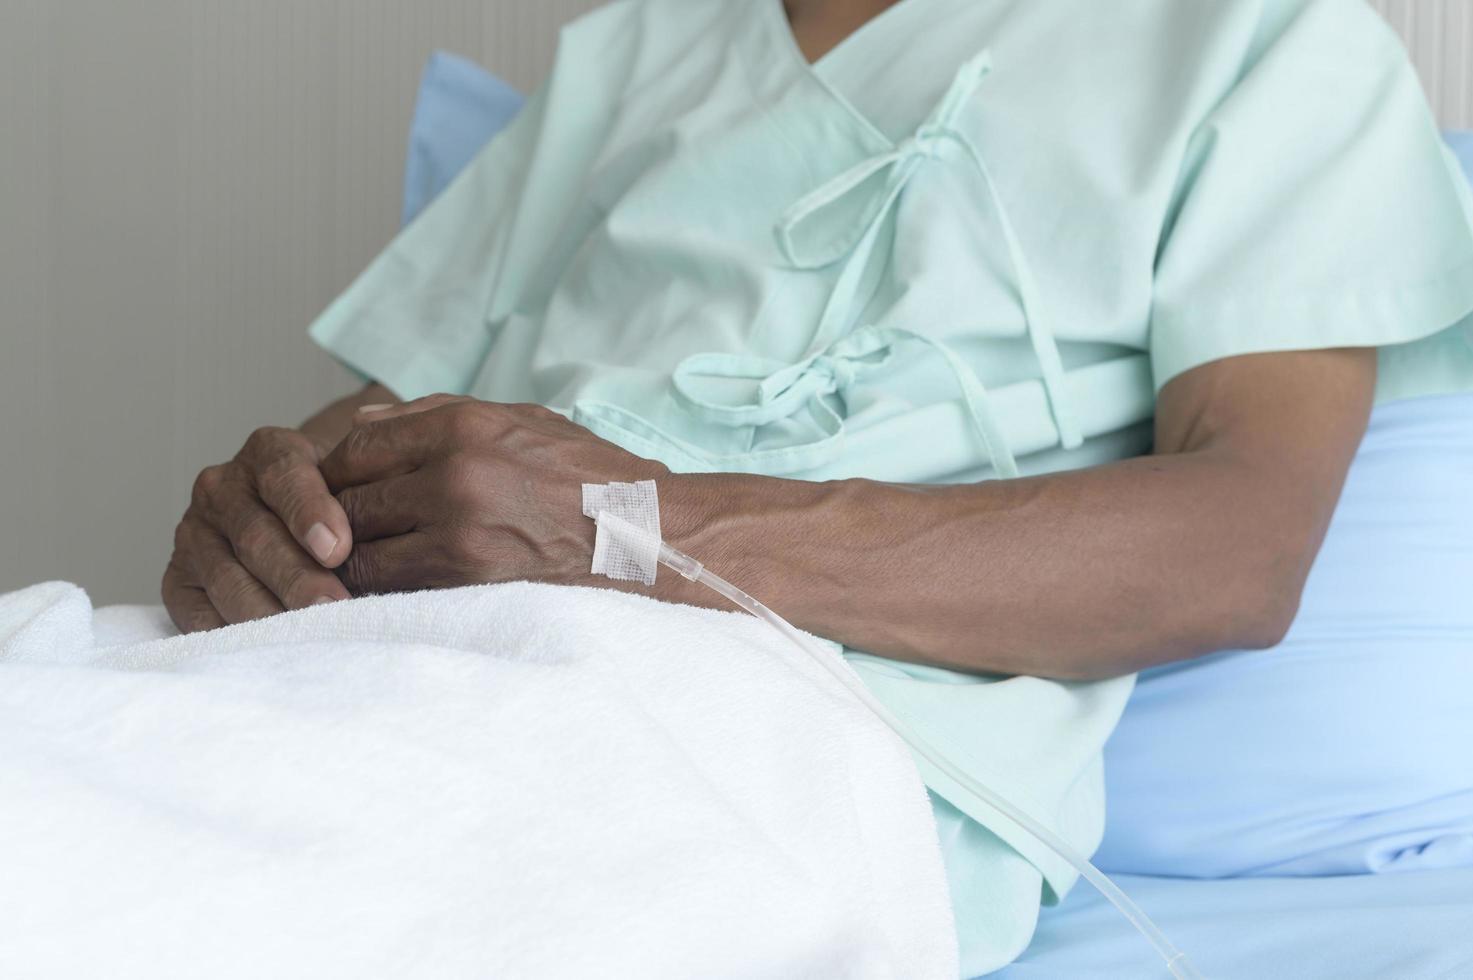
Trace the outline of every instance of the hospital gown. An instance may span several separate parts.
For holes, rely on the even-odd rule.
[[[1383,398],[1473,386],[1473,213],[1397,39],[1361,0],[1028,0],[901,0],[811,66],[796,46],[780,0],[620,0],[567,27],[550,77],[515,123],[317,320],[311,335],[344,361],[406,399],[441,390],[552,406],[619,446],[685,471],[740,471],[795,478],[962,482],[1095,465],[1148,451],[1156,392],[1179,374],[1216,359],[1253,352],[1362,345],[1381,347]],[[1104,804],[1099,753],[1130,693],[1131,678],[1088,684],[957,674],[848,651],[852,665],[887,704],[973,774],[1087,851],[1099,842]],[[1039,909],[1074,885],[1071,868],[927,765],[967,974],[998,968],[1026,947]]]

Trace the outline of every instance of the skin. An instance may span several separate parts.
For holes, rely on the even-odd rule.
[[[795,40],[809,62],[815,62],[834,48],[860,27],[895,4],[898,0],[785,0],[784,4]]]
[[[380,385],[334,404],[298,429],[258,429],[234,460],[200,473],[163,585],[164,603],[182,631],[212,628],[353,595],[520,580],[612,586],[588,573],[595,529],[580,513],[582,483],[656,479],[665,538],[810,631],[880,655],[973,672],[1095,679],[1226,649],[1270,647],[1286,633],[1369,418],[1377,360],[1371,349],[1253,354],[1207,364],[1173,379],[1158,395],[1154,454],[1088,470],[960,486],[907,486],[860,480],[815,483],[731,474],[680,475],[619,449],[544,408],[437,396],[402,405]],[[809,58],[818,58],[889,2],[792,1],[788,5],[796,42]],[[720,605],[705,589],[665,573],[652,592],[669,601]]]
[[[384,387],[372,384],[357,394],[333,404],[298,429],[258,428],[233,460],[201,470],[192,488],[190,505],[176,528],[173,552],[162,579],[162,599],[176,626],[184,633],[214,628],[350,596],[332,571],[346,559],[352,547],[352,530],[340,505],[328,492],[318,467],[323,457],[343,438],[359,406],[399,401]]]
[[[1082,471],[947,487],[895,485],[860,479],[819,483],[730,474],[680,475],[617,448],[547,409],[440,395],[376,411],[353,410],[383,392],[366,393],[330,408],[305,428],[327,437],[345,431],[331,452],[300,450],[301,433],[262,429],[236,460],[196,485],[218,488],[186,515],[172,568],[206,572],[197,579],[165,576],[165,602],[182,630],[208,628],[348,595],[522,580],[609,586],[588,573],[594,529],[580,514],[581,483],[654,479],[659,486],[664,536],[808,630],[877,654],[969,671],[1094,679],[1225,649],[1272,647],[1288,628],[1369,415],[1375,378],[1374,351],[1341,350],[1250,355],[1204,365],[1170,382],[1159,397],[1155,454]],[[347,529],[327,563],[313,560],[302,543],[314,518]],[[660,599],[720,607],[719,598],[667,574],[653,590]]]

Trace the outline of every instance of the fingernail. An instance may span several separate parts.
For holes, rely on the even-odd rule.
[[[313,525],[306,534],[306,542],[310,550],[320,562],[327,563],[339,540],[320,522]]]
[[[335,601],[332,597],[326,596],[320,596],[313,600],[312,605],[318,605],[331,603]]]
[[[389,404],[372,404],[360,406],[357,410],[360,413],[368,414],[380,412],[388,409],[393,406]]]

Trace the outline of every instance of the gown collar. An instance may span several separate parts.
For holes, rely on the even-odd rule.
[[[793,203],[777,220],[774,230],[783,259],[799,270],[817,270],[842,263],[804,355],[788,364],[755,355],[718,352],[692,355],[679,364],[671,377],[675,399],[697,419],[727,428],[756,427],[806,414],[815,428],[812,439],[795,445],[716,457],[662,432],[653,423],[612,406],[582,404],[574,412],[597,431],[625,432],[646,444],[653,442],[689,467],[780,475],[821,468],[842,454],[845,431],[844,395],[852,384],[883,366],[898,343],[921,342],[932,348],[953,375],[984,457],[1000,477],[1017,476],[1018,468],[986,390],[973,368],[952,348],[926,334],[920,325],[883,327],[859,322],[875,293],[886,258],[878,246],[907,186],[929,166],[959,166],[970,171],[984,192],[1012,266],[1014,281],[1061,445],[1072,450],[1083,442],[1079,420],[1070,403],[1055,333],[1032,270],[984,156],[964,124],[992,68],[990,53],[984,50],[963,64],[931,114],[910,136],[896,143],[885,136],[807,66],[793,38],[780,0],[752,0],[768,7],[766,17],[746,19],[767,37],[752,53],[769,60],[751,65],[763,81],[822,86],[858,124],[869,155]],[[735,382],[745,382],[749,396],[734,403],[724,396]],[[748,45],[763,38],[748,34]]]

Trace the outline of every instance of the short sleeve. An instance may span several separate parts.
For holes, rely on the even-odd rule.
[[[1194,131],[1158,253],[1149,348],[1157,390],[1188,369],[1222,358],[1247,353],[1354,346],[1381,348],[1382,396],[1473,388],[1473,281],[1473,204],[1465,181],[1437,130],[1419,82],[1399,39],[1371,8],[1359,0],[1284,0],[1266,5],[1265,23],[1237,82]]]
[[[309,334],[318,344],[364,376],[379,381],[404,400],[438,392],[466,393],[486,356],[491,341],[486,316],[505,280],[500,273],[519,218],[519,207],[541,128],[545,96],[539,92],[513,122],[497,136],[421,215],[405,228],[340,297],[310,326]]]

